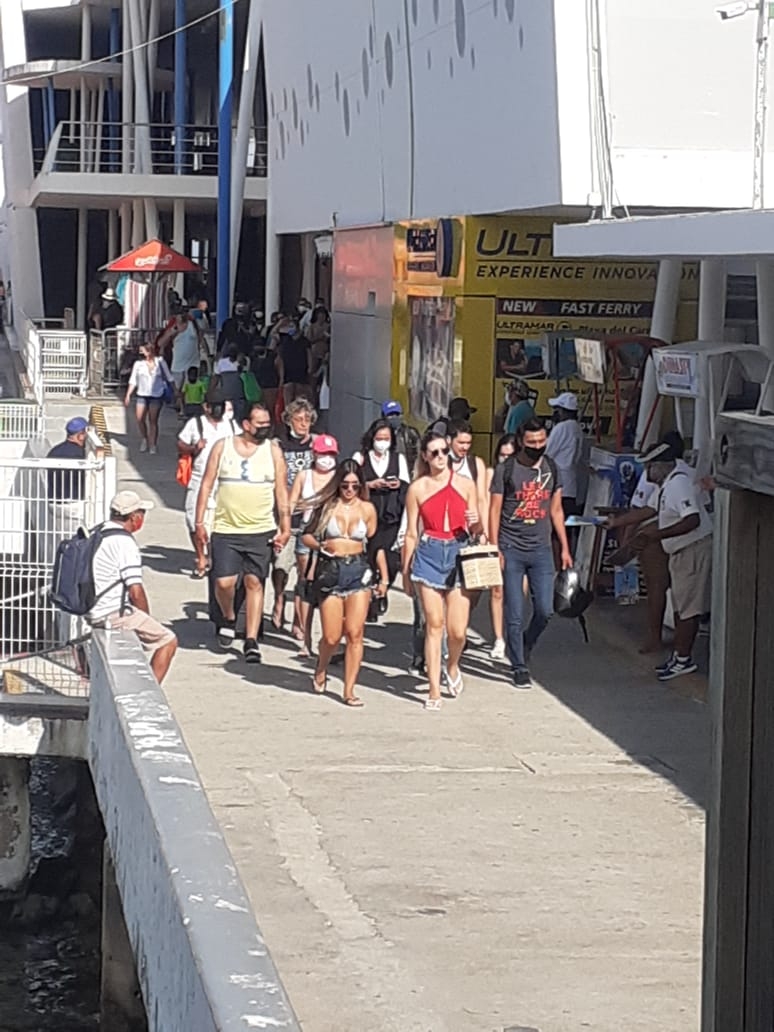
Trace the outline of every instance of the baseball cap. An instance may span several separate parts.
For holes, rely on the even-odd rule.
[[[138,511],[147,511],[153,508],[154,504],[152,501],[141,498],[136,492],[127,490],[119,492],[112,499],[109,507],[111,512],[125,516]]]
[[[470,405],[468,399],[464,397],[455,397],[450,401],[448,411],[449,418],[453,420],[458,419],[467,419],[471,414],[476,412],[477,408]]]
[[[339,448],[337,441],[333,436],[326,434],[318,434],[315,438],[312,444],[312,450],[314,454],[338,454]]]
[[[381,407],[381,413],[384,418],[391,415],[403,415],[402,405],[398,401],[392,400],[384,402]]]
[[[567,391],[559,394],[556,398],[552,398],[547,401],[550,407],[559,407],[571,411],[578,411],[578,403],[577,396],[571,392]]]
[[[68,421],[65,427],[65,430],[68,435],[79,433],[87,429],[89,425],[89,420],[81,416],[74,417]]]
[[[636,458],[639,462],[645,464],[655,461],[666,462],[675,461],[677,456],[671,443],[667,441],[663,440]]]

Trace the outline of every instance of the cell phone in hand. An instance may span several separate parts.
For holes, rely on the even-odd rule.
[[[399,477],[396,476],[386,477],[386,481],[390,486],[395,485],[395,486],[399,485],[400,481]]]

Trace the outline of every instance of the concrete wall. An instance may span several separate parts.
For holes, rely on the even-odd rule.
[[[89,762],[115,868],[126,924],[134,954],[151,1032],[229,1032],[246,1029],[279,1029],[300,1032],[219,827],[213,816],[175,720],[134,635],[96,631],[92,659],[91,709],[89,723]]]
[[[281,233],[418,218],[599,203],[600,168],[613,164],[615,201],[631,206],[726,207],[750,204],[755,53],[755,16],[721,22],[711,0],[494,0],[483,4],[470,0],[329,0],[296,0],[290,13],[286,0],[263,0],[275,225]],[[600,73],[597,78],[591,12],[599,8]],[[605,123],[609,129],[609,148],[601,134]]]
[[[270,156],[276,229],[283,233],[338,226],[346,227],[415,216],[434,216],[555,204],[560,202],[552,1],[495,0],[484,5],[468,0],[326,0],[264,1],[264,31],[270,123]]]
[[[0,101],[0,132],[5,143],[2,154],[5,185],[5,203],[7,207],[9,267],[2,270],[5,278],[12,281],[14,311],[21,309],[31,318],[44,314],[36,211],[29,207],[28,192],[33,176],[32,151],[27,88],[7,86],[4,90],[5,102]],[[3,0],[0,4],[0,65],[5,68],[24,63],[26,59],[26,45],[21,0]]]
[[[698,207],[749,207],[752,194],[752,154],[756,16],[752,14],[723,22],[714,11],[718,4],[704,0],[609,0],[607,7],[607,54],[614,174],[617,191],[623,204]],[[774,143],[769,135],[769,149]]]
[[[343,456],[358,448],[363,431],[379,413],[381,403],[389,397],[391,377],[393,268],[393,227],[362,229],[335,233],[332,320],[330,432],[338,439]]]

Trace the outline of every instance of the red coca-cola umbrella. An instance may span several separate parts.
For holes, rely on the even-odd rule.
[[[154,238],[105,265],[104,270],[126,279],[122,292],[122,299],[124,310],[124,324],[130,328],[154,330],[164,326],[168,315],[167,291],[172,282],[172,276],[183,273],[200,273],[200,267],[186,256]]]
[[[200,272],[200,267],[186,256],[168,246],[158,239],[153,239],[128,252],[106,265],[106,271],[117,273],[175,274]]]

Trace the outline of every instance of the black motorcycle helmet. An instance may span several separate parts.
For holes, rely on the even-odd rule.
[[[578,619],[587,642],[588,638],[584,613],[593,600],[593,593],[581,585],[580,575],[573,567],[556,573],[554,584],[554,612],[559,616],[571,619]]]

